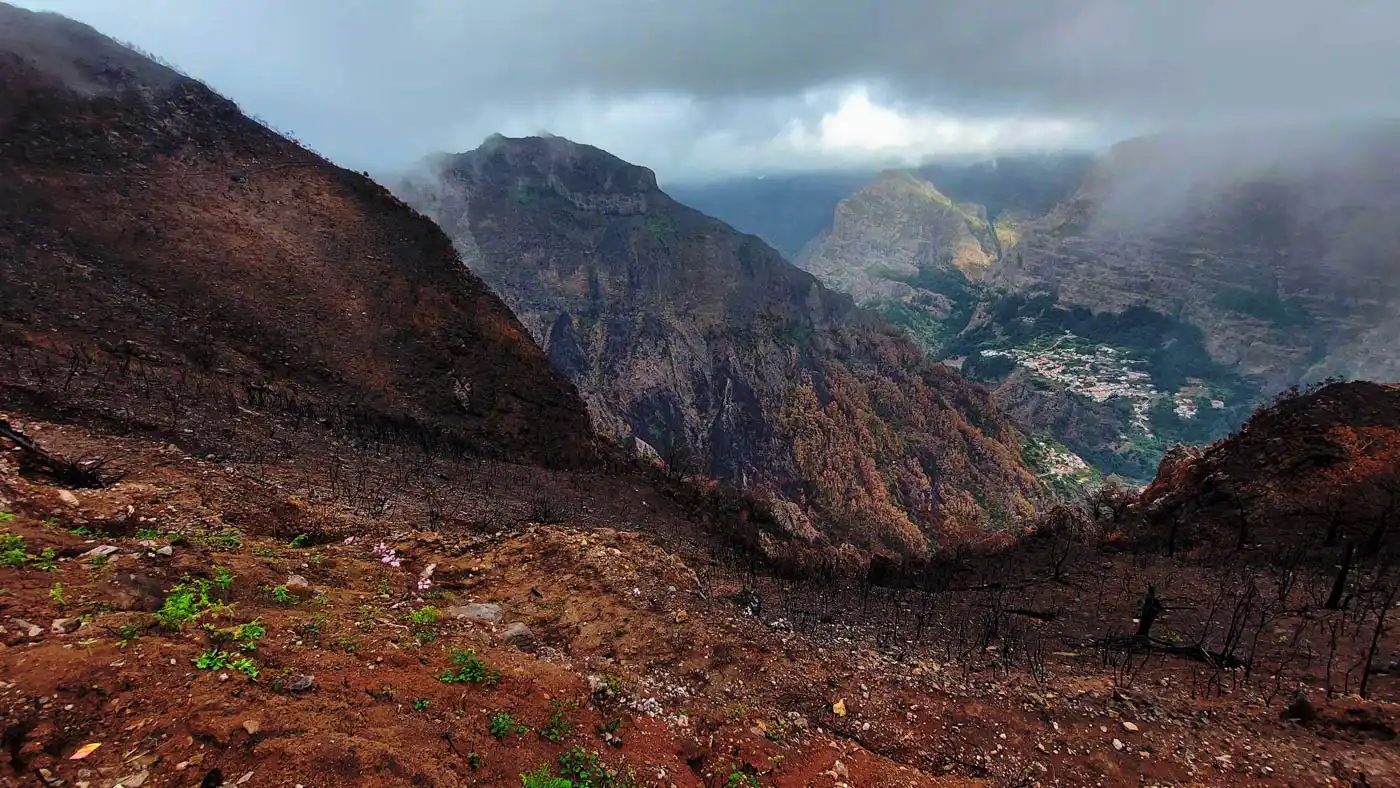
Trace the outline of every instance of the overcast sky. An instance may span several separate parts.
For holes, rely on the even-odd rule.
[[[430,152],[472,149],[494,130],[517,136],[546,130],[598,146],[656,170],[663,181],[794,170],[881,165],[939,155],[992,153],[1102,144],[1136,132],[1163,129],[1400,114],[1400,0],[634,0],[18,0],[24,7],[57,11],[160,55],[341,164],[383,172],[411,164]]]

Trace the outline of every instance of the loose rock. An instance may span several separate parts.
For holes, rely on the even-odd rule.
[[[465,605],[448,607],[444,612],[449,616],[454,618],[486,623],[495,623],[500,621],[502,613],[499,605],[487,603],[472,603]]]
[[[536,637],[534,633],[528,626],[521,622],[516,622],[507,627],[501,636],[503,641],[508,644],[513,645],[519,648],[525,648],[534,644]]]
[[[76,630],[81,626],[81,622],[75,618],[60,618],[54,620],[51,625],[51,631],[57,634],[64,634],[72,632]]]

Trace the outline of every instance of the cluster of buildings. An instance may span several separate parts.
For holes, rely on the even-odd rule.
[[[1149,413],[1152,406],[1162,394],[1152,384],[1146,360],[1130,357],[1124,351],[1105,345],[1092,346],[1074,334],[1068,332],[1053,339],[1039,339],[1026,346],[1009,349],[990,349],[981,351],[982,355],[1007,357],[1039,377],[1098,402],[1103,402],[1115,397],[1124,397],[1130,402],[1132,411],[1131,423],[1147,437],[1153,437]],[[1176,413],[1179,418],[1190,419],[1197,415],[1197,389],[1185,388],[1173,395]],[[1212,399],[1211,407],[1224,408],[1224,402]]]

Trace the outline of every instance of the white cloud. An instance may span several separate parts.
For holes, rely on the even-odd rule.
[[[1089,124],[1069,119],[1030,117],[970,117],[923,109],[906,110],[872,101],[869,87],[858,85],[842,91],[836,108],[824,113],[816,125],[796,122],[787,129],[786,137],[796,151],[848,157],[858,159],[864,156],[888,156],[917,161],[930,156],[984,154],[999,151],[1058,148],[1084,144],[1093,129]]]
[[[627,98],[608,98],[587,94],[535,107],[528,112],[483,109],[477,122],[458,126],[436,145],[452,153],[473,148],[487,135],[498,130],[510,137],[549,132],[603,148],[625,159],[657,169],[663,180],[819,169],[868,168],[911,165],[939,156],[964,156],[1085,146],[1097,142],[1093,125],[1071,119],[1009,116],[965,116],[880,102],[867,85],[857,84],[806,91],[796,99],[707,102],[680,95],[657,94]]]

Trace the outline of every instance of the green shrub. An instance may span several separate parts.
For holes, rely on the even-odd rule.
[[[475,655],[474,651],[452,651],[453,662],[458,666],[455,670],[449,667],[436,677],[443,683],[465,683],[484,684],[488,686],[495,686],[500,678],[500,671],[489,667]]]

